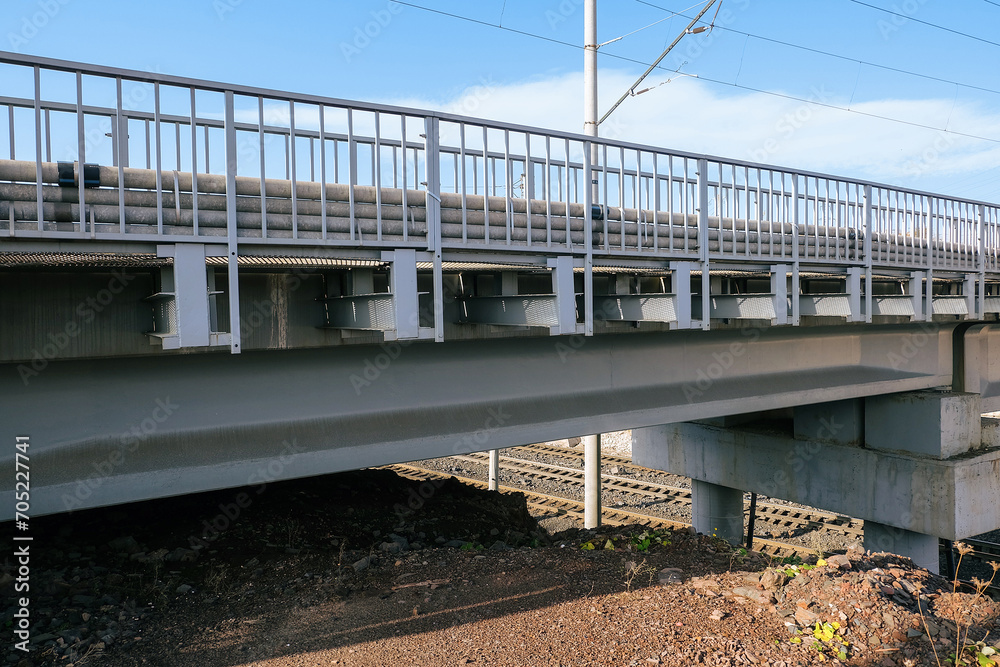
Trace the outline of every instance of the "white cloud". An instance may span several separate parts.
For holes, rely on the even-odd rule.
[[[805,169],[947,192],[949,183],[960,183],[1000,164],[1000,144],[824,107],[761,93],[718,94],[710,84],[683,76],[639,96],[626,100],[602,129],[602,135],[655,146]],[[582,131],[582,74],[573,73],[502,85],[486,81],[447,100],[421,99],[385,100],[406,106],[435,109],[515,123],[575,132]],[[950,129],[987,137],[1000,137],[1000,113],[960,101],[936,99],[910,100],[887,99],[853,104],[854,111],[940,127],[946,123]],[[634,75],[609,69],[600,73],[602,113],[634,80]],[[992,177],[971,191],[949,190],[960,195],[996,198],[998,178]],[[827,99],[823,90],[814,91],[814,99]],[[643,86],[660,83],[652,76]]]

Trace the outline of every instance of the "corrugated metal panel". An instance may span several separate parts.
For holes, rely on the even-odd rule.
[[[800,316],[823,316],[846,317],[851,316],[850,299],[847,294],[809,294],[800,296]]]
[[[933,299],[933,313],[936,315],[940,314],[949,315],[967,315],[968,311],[967,304],[964,296],[935,296]]]
[[[912,297],[908,295],[888,295],[884,296],[873,296],[872,300],[873,302],[872,315],[894,316],[907,316],[911,317],[915,315],[913,304]]]

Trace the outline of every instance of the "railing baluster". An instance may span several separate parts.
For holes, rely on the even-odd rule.
[[[34,74],[34,103],[36,170],[37,228],[39,232],[43,231],[44,208],[43,191],[41,125],[40,82],[40,67],[36,65],[33,70]],[[124,232],[124,209],[123,204],[121,208],[122,226]],[[9,204],[13,209],[13,203]],[[120,93],[118,99],[120,100]]]
[[[80,176],[78,180],[78,193],[80,230],[82,234],[87,231],[86,206],[85,179],[82,177],[86,160],[86,143],[85,116],[83,108],[82,71],[76,71],[76,105],[77,127],[78,157],[78,168]],[[162,234],[162,210],[158,214],[160,231]],[[158,180],[158,198],[160,195],[160,184]],[[93,227],[90,234],[94,234]]]
[[[192,232],[195,237],[199,236],[198,198],[197,173],[197,132],[196,109],[196,90],[192,87],[190,90],[190,113],[191,147],[192,205]]]
[[[296,147],[295,114],[295,104],[293,100],[289,100],[289,114],[288,157],[288,166],[290,185],[292,220],[292,239],[298,239],[297,191],[297,170]],[[352,220],[352,241],[353,239],[353,218]]]
[[[266,176],[265,141],[265,128],[264,97],[258,97],[258,128],[260,175],[259,173],[260,189],[261,221],[261,232],[263,240],[268,238],[267,213]]]

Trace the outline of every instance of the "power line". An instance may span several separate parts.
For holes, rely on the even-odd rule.
[[[789,94],[761,89],[699,75],[699,80],[790,100],[878,119],[924,129],[932,130],[963,137],[1000,144],[1000,139],[951,130],[930,125],[858,110]],[[500,29],[521,35],[572,48],[576,50],[583,50],[584,46],[538,34],[502,26],[478,19],[426,7],[401,0],[394,0],[399,4],[417,9],[484,26]],[[598,51],[600,55],[648,67],[651,64],[634,58],[611,53]],[[659,65],[658,69],[677,74],[677,71]]]
[[[1000,95],[1000,90],[952,80],[859,59],[819,49],[735,29],[716,24],[715,28],[721,30],[809,52],[885,70],[949,84],[957,85],[971,89]],[[671,11],[645,0],[636,0],[637,3],[649,6],[664,11]]]
[[[1000,7],[1000,3],[996,2],[992,0],[983,0],[986,2],[995,6],[996,6]]]
[[[847,0],[849,1],[879,11],[909,20],[941,30],[965,37],[988,44],[1000,47],[1000,43],[991,41],[971,34],[956,30],[937,24],[922,20],[903,14],[863,2],[860,0]]]

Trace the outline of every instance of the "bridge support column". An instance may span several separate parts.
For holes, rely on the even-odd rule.
[[[493,449],[488,452],[489,456],[488,471],[488,490],[493,491],[498,491],[499,469],[499,450]]]
[[[1000,528],[1000,478],[996,473],[1000,455],[992,436],[983,437],[979,395],[930,391],[893,394],[796,407],[792,424],[779,423],[780,415],[759,413],[757,421],[727,420],[720,423],[681,423],[633,430],[633,459],[637,464],[692,478],[695,528],[708,534],[723,526],[713,525],[718,509],[706,510],[702,488],[712,491],[708,496],[717,506],[727,498],[719,488],[741,489],[865,520],[865,543],[869,548],[895,551],[936,572],[936,539],[958,540]]]
[[[585,492],[584,524],[585,528],[598,528],[601,524],[601,435],[591,435],[582,437],[584,448],[584,470]]]
[[[737,489],[692,479],[692,523],[697,532],[721,538],[736,546],[743,542],[743,492]]]
[[[913,560],[916,565],[935,573],[939,573],[939,538],[934,536],[907,530],[873,521],[865,521],[864,528],[864,549],[879,552],[883,551],[907,556]]]

